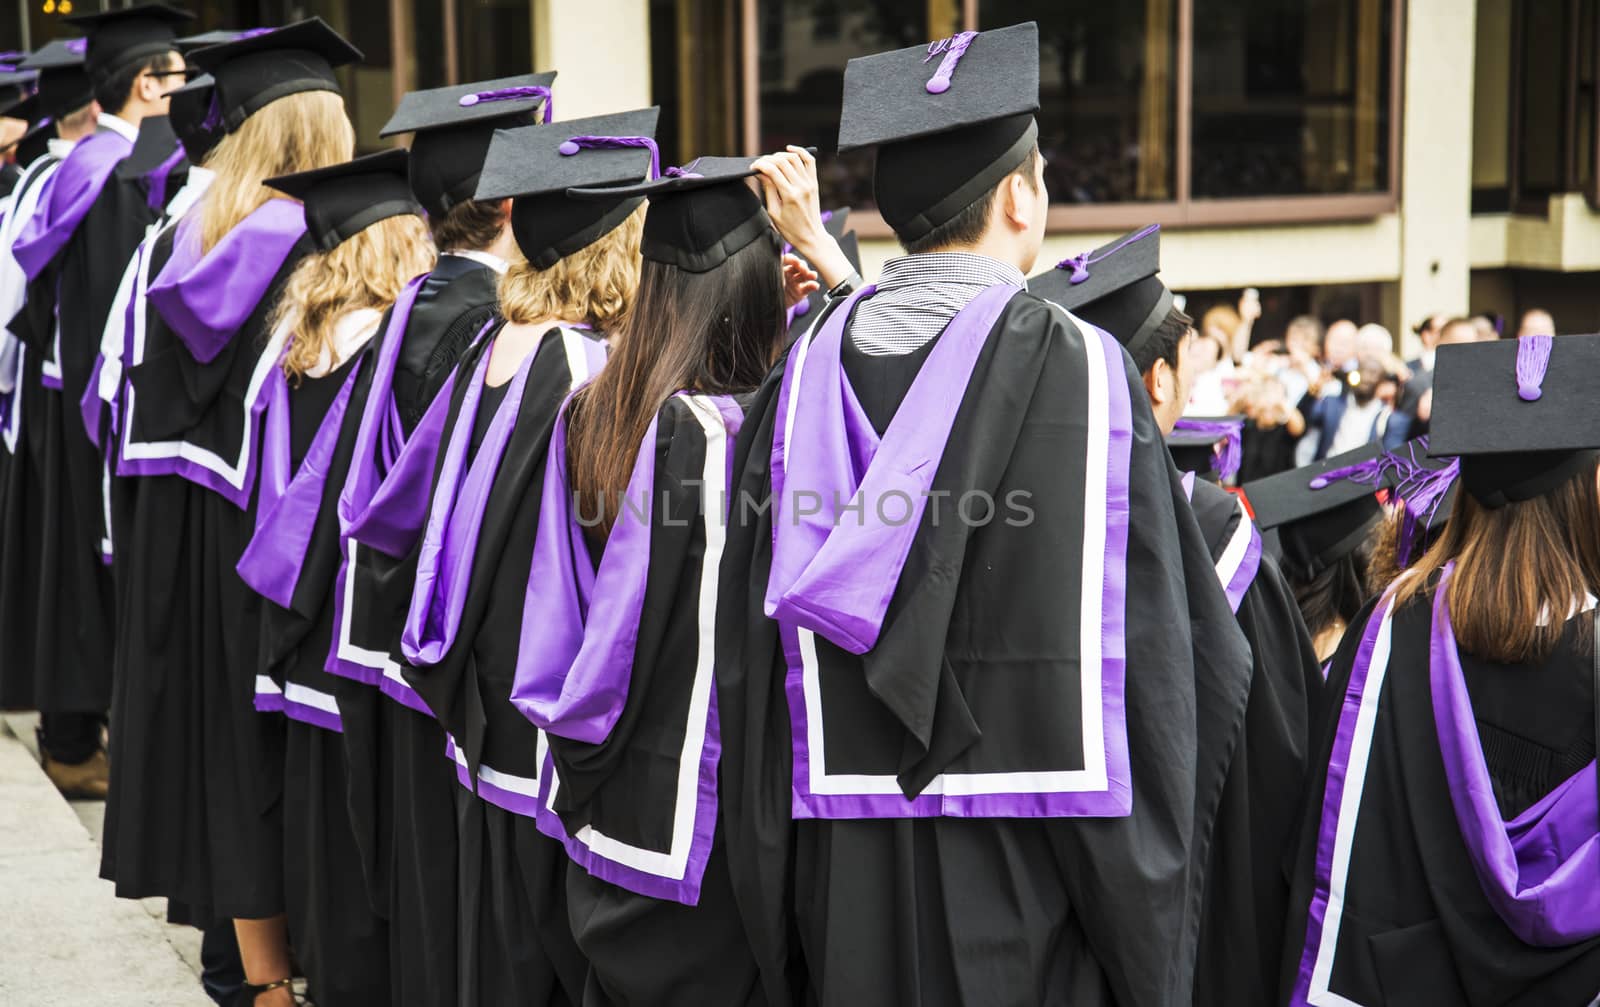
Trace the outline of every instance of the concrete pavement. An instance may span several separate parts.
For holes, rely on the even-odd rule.
[[[186,928],[170,927],[151,914],[151,906],[115,898],[111,884],[98,879],[99,850],[94,836],[48,781],[34,756],[7,726],[17,722],[10,716],[0,721],[0,1004],[22,1007],[97,1004],[209,1007],[196,975],[198,934]],[[92,823],[97,823],[99,808],[85,806]]]

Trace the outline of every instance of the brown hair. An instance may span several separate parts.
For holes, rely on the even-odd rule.
[[[441,252],[465,250],[482,252],[494,244],[507,224],[508,214],[502,201],[467,200],[452,206],[444,216],[430,219],[434,243]]]
[[[997,183],[983,195],[948,221],[936,227],[923,237],[912,240],[896,237],[907,254],[917,254],[941,249],[971,246],[981,241],[988,228],[991,209],[1002,185],[1014,175],[1021,175],[1031,191],[1038,192],[1037,174],[1040,155],[1039,145],[1035,143],[1021,164]]]
[[[1555,489],[1539,497],[1493,509],[1482,506],[1466,492],[1459,492],[1443,534],[1415,565],[1394,583],[1395,607],[1427,592],[1447,563],[1455,562],[1447,599],[1458,645],[1473,656],[1503,664],[1547,659],[1564,632],[1565,614],[1581,609],[1586,594],[1600,589],[1600,491],[1596,484],[1597,467],[1591,464]]]
[[[597,378],[575,395],[568,409],[568,465],[579,509],[592,534],[608,535],[622,501],[644,435],[663,404],[681,389],[710,394],[740,393],[758,387],[778,355],[785,329],[784,287],[778,238],[774,232],[745,246],[713,270],[695,274],[661,262],[646,261],[642,266],[638,296],[612,341],[613,353]]]
[[[354,150],[354,132],[346,114],[342,96],[332,91],[298,92],[275,100],[248,117],[236,131],[224,137],[206,162],[215,175],[198,208],[202,254],[210,251],[240,222],[279,193],[262,185],[264,179],[326,167],[349,160]]]
[[[337,323],[350,312],[364,308],[381,309],[392,304],[407,281],[431,268],[435,257],[424,222],[414,214],[387,217],[369,226],[330,250],[305,256],[294,268],[273,311],[273,327],[287,323],[291,329],[282,364],[287,376],[297,379],[315,367],[325,350],[333,350]]]
[[[499,313],[511,324],[528,324],[548,319],[582,320],[601,333],[610,334],[633,302],[639,283],[640,245],[645,209],[644,203],[608,234],[593,243],[561,259],[547,269],[537,269],[518,252],[498,282]]]

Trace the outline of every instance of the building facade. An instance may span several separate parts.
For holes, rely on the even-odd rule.
[[[1052,199],[1047,256],[1058,260],[1151,221],[1163,224],[1164,277],[1199,310],[1260,288],[1267,332],[1301,311],[1381,321],[1397,332],[1435,311],[1514,316],[1533,305],[1552,310],[1562,332],[1600,331],[1600,211],[1596,77],[1600,0],[1011,0],[190,0],[202,27],[250,27],[321,15],[365,51],[367,63],[345,72],[351,112],[363,145],[371,147],[397,96],[408,89],[555,68],[558,119],[652,103],[662,105],[663,157],[680,162],[700,153],[760,152],[799,142],[822,149],[825,201],[853,207],[869,271],[897,250],[872,208],[871,156],[832,156],[845,61],[855,55],[1033,18],[1041,25],[1041,142]],[[21,0],[25,8],[13,24],[0,23],[0,50],[64,34],[60,15],[120,0]]]

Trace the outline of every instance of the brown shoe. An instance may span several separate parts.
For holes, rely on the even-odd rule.
[[[42,754],[43,767],[48,777],[65,798],[71,799],[103,800],[107,797],[109,786],[109,764],[106,752],[102,749],[82,763],[68,764],[54,760],[47,754]]]

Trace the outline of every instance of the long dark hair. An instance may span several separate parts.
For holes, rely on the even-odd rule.
[[[1357,615],[1367,598],[1368,567],[1373,548],[1370,537],[1355,549],[1340,557],[1306,581],[1291,579],[1291,586],[1298,606],[1313,640],[1332,627],[1342,624],[1348,626]]]
[[[1547,659],[1563,635],[1568,612],[1580,609],[1586,593],[1600,592],[1600,492],[1596,483],[1596,465],[1589,464],[1556,488],[1540,496],[1493,509],[1482,506],[1467,492],[1459,492],[1443,534],[1395,585],[1395,606],[1428,591],[1447,562],[1456,563],[1447,591],[1451,618],[1458,646],[1471,655],[1502,664]]]
[[[577,504],[587,522],[601,515],[602,519],[590,532],[607,535],[617,514],[643,436],[662,405],[674,394],[685,389],[708,394],[737,394],[757,388],[776,359],[784,332],[785,310],[779,239],[774,232],[765,240],[754,241],[708,272],[694,273],[649,259],[642,263],[638,292],[629,311],[610,336],[613,349],[598,377],[575,395],[568,413],[568,465]]]

